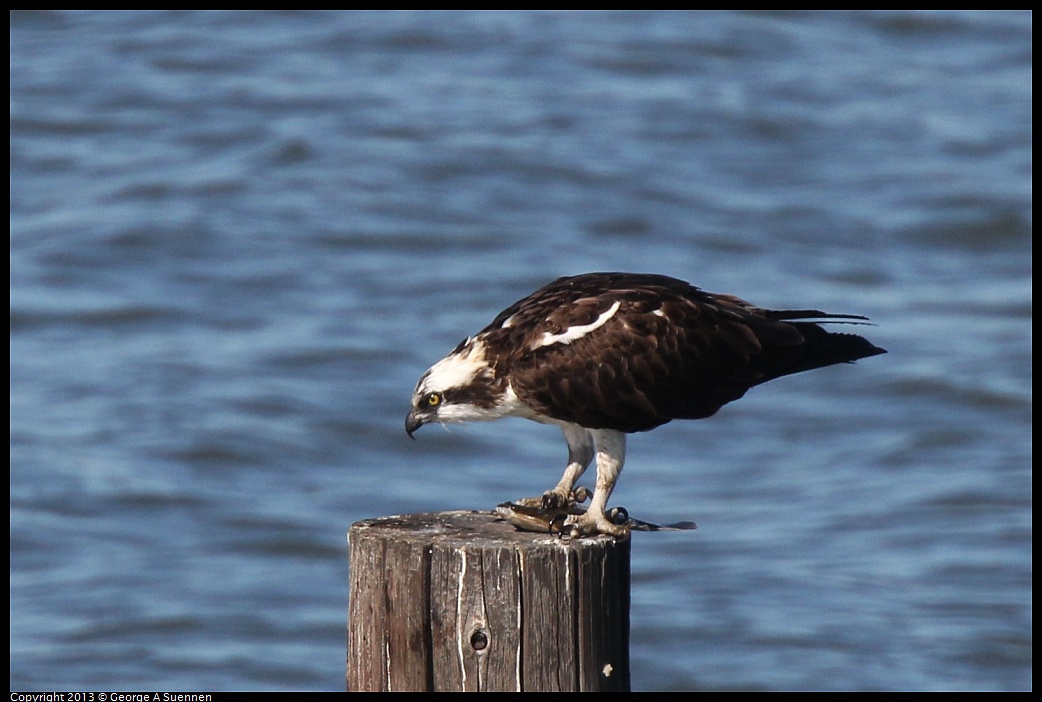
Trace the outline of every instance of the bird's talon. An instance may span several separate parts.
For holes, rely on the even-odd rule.
[[[549,490],[543,494],[541,502],[541,507],[545,510],[567,509],[570,505],[568,503],[568,498],[553,490]]]
[[[567,523],[568,515],[562,513],[554,516],[549,523],[548,530],[550,533],[557,534],[564,536],[566,528],[568,527]]]
[[[569,516],[564,526],[560,531],[562,538],[577,538],[589,536],[608,535],[623,539],[629,538],[630,528],[624,524],[613,523],[605,514],[598,517],[585,513],[580,515]]]
[[[557,489],[549,490],[542,495],[541,503],[541,507],[546,510],[566,510],[571,508],[578,503],[582,503],[589,499],[591,493],[587,487],[580,486],[567,493],[563,493]]]

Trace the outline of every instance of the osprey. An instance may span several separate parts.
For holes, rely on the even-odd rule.
[[[624,464],[626,433],[647,431],[673,420],[707,418],[751,388],[778,377],[886,353],[859,335],[826,331],[819,323],[856,323],[866,317],[809,310],[774,310],[759,308],[735,296],[706,292],[681,280],[661,275],[601,272],[560,278],[505,309],[486,328],[466,339],[422,375],[416,386],[405,425],[409,437],[424,424],[461,422],[515,416],[560,426],[568,445],[568,464],[558,485],[541,497],[545,507],[561,507],[575,502],[575,482],[597,456],[597,476],[592,499],[586,513],[570,517],[572,533],[626,535],[627,529],[609,520],[604,509]]]

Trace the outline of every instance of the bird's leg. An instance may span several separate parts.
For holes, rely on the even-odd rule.
[[[562,428],[568,447],[568,464],[561,479],[555,488],[544,493],[541,499],[541,504],[544,509],[569,509],[577,502],[584,502],[589,492],[584,488],[575,489],[575,483],[592,461],[594,456],[594,439],[591,431],[576,425],[566,424]]]
[[[595,441],[597,450],[597,476],[594,494],[588,509],[584,514],[569,518],[567,523],[573,526],[573,536],[607,534],[625,538],[629,533],[629,528],[613,523],[605,514],[607,501],[621,472],[625,458],[626,434],[615,430],[592,430],[590,433]]]
[[[556,487],[547,491],[542,496],[517,500],[515,503],[538,509],[558,511],[567,511],[578,502],[584,502],[589,492],[584,488],[575,489],[575,483],[592,461],[594,456],[594,440],[590,431],[576,425],[566,424],[562,428],[568,447],[568,464],[561,479]]]

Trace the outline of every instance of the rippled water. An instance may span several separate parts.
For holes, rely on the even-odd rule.
[[[805,306],[870,315],[877,325],[863,331],[889,355],[770,383],[705,422],[677,423],[634,438],[615,498],[641,518],[698,521],[696,533],[635,535],[631,650],[634,689],[1031,689],[1031,359],[1032,21],[1029,13],[369,13],[13,12],[11,24],[11,689],[343,689],[347,584],[345,532],[358,519],[405,512],[483,508],[551,486],[563,468],[564,444],[556,430],[518,421],[423,432],[408,442],[401,423],[418,374],[509,303],[560,274],[617,269],[667,273],[768,306]]]

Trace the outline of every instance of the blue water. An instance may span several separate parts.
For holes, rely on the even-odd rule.
[[[634,438],[614,500],[638,517],[699,522],[697,532],[634,535],[631,651],[634,689],[1023,690],[1032,688],[1032,16],[1025,12],[658,13],[356,13],[12,12],[11,18],[11,688],[36,689],[343,690],[348,568],[344,534],[356,520],[405,512],[484,508],[551,487],[564,465],[564,443],[557,430],[518,420],[405,435],[402,422],[415,381],[426,368],[510,303],[558,275],[594,270],[654,271],[769,305],[866,314],[878,325],[862,331],[890,354],[769,383],[705,422],[676,423]]]

